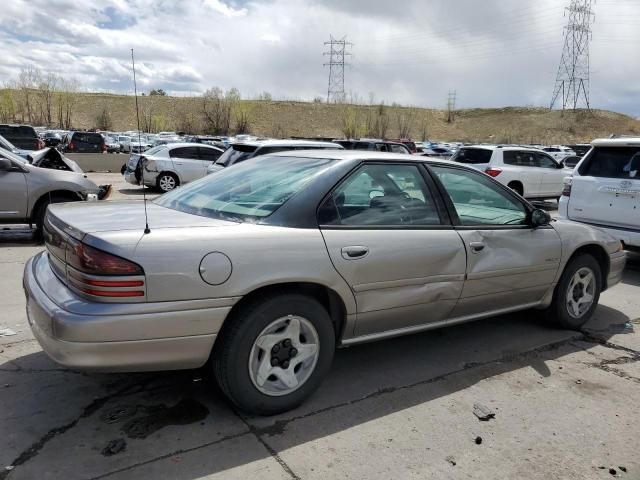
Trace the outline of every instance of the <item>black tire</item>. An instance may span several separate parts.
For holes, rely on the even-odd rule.
[[[521,196],[523,195],[523,188],[521,184],[517,182],[512,182],[508,184],[509,189],[510,188]]]
[[[178,177],[174,174],[170,172],[163,172],[158,175],[156,182],[156,188],[160,191],[164,193],[171,191],[179,186],[179,181]],[[166,183],[171,183],[169,182],[163,182],[164,179],[172,179],[174,187],[170,188],[165,187]]]
[[[36,208],[36,210],[33,215],[33,220],[32,221],[36,228],[34,232],[34,238],[40,242],[43,238],[43,225],[47,207],[51,204],[56,203],[69,202],[74,200],[67,197],[56,195],[52,195],[46,197]]]
[[[241,308],[229,319],[216,343],[212,360],[214,373],[221,389],[228,399],[238,408],[249,413],[263,415],[271,415],[287,411],[298,406],[317,389],[330,369],[335,349],[335,334],[332,322],[325,308],[313,298],[298,294],[280,294],[264,300],[250,303]],[[254,343],[262,331],[275,320],[288,315],[296,315],[304,318],[312,324],[318,335],[319,352],[316,365],[305,382],[296,390],[281,396],[271,396],[259,391],[251,379],[249,372],[249,359]]]
[[[602,287],[602,282],[601,267],[595,258],[588,254],[581,254],[570,260],[565,269],[555,290],[552,303],[545,312],[548,320],[558,327],[566,329],[579,330],[591,317],[597,307]],[[593,296],[593,302],[588,310],[587,310],[578,318],[569,314],[569,308],[567,304],[567,296],[570,283],[575,274],[582,268],[587,268],[591,270],[595,278],[595,284]]]

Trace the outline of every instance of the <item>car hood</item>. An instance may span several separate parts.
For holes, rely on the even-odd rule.
[[[52,147],[48,147],[44,149],[29,152],[27,158],[33,166],[44,168],[49,168],[62,169],[62,164],[71,171],[78,173],[84,173],[77,163],[61,154],[58,150]]]
[[[49,209],[50,213],[69,227],[68,233],[77,238],[81,238],[86,234],[101,232],[138,230],[142,233],[145,227],[145,214],[144,201],[140,200],[133,201],[114,201],[90,203],[81,202],[51,205]],[[237,223],[190,214],[157,205],[151,202],[147,202],[147,212],[148,222],[150,230],[168,228],[217,227],[238,225]]]

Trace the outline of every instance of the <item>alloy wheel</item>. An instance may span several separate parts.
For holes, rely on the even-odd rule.
[[[566,295],[566,304],[567,310],[570,316],[577,319],[581,318],[591,307],[594,301],[595,295],[596,281],[594,272],[589,267],[582,267],[574,274],[569,283]]]

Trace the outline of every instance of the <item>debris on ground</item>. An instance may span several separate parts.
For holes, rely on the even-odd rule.
[[[625,473],[627,472],[627,471],[626,467],[622,466],[617,467],[619,468],[619,470]]]
[[[13,336],[18,334],[13,330],[9,328],[0,328],[0,337],[7,336]]]
[[[448,456],[444,459],[453,466],[456,466],[456,462],[454,457],[452,456]]]
[[[579,379],[574,382],[577,384],[582,384],[582,380],[580,379]]]
[[[614,468],[610,468],[609,471],[610,474],[615,476],[617,473],[617,472]]]
[[[483,437],[477,436],[475,439],[475,443],[478,445],[482,444],[483,439],[481,438]]]
[[[483,421],[487,421],[491,419],[495,418],[495,413],[485,406],[479,403],[475,403],[473,408],[473,412],[479,420]]]
[[[110,456],[118,454],[126,449],[126,441],[122,438],[118,438],[120,439],[115,439],[108,442],[106,446],[102,449],[101,453],[105,456]]]

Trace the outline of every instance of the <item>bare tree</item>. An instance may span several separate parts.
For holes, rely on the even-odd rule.
[[[13,90],[6,88],[0,92],[0,121],[5,122],[13,122],[15,118],[16,112],[16,104],[13,92]]]
[[[26,114],[26,121],[29,123],[33,123],[36,119],[35,93],[38,85],[41,74],[39,70],[35,68],[30,67],[28,68],[23,68],[18,76],[16,86],[21,95],[22,119],[23,123],[25,120],[25,112]]]
[[[207,129],[214,134],[227,134],[231,131],[232,114],[236,105],[240,100],[240,94],[238,90],[234,88],[225,93],[217,86],[206,91],[202,97],[202,115]]]
[[[57,91],[54,96],[54,100],[57,116],[57,121],[59,128],[68,129],[72,127],[72,114],[77,101],[77,93],[79,89],[79,82],[75,79],[67,79],[61,78],[58,87]]]
[[[37,99],[40,111],[41,123],[44,123],[50,127],[53,123],[53,106],[55,94],[61,79],[54,73],[51,72],[45,75],[39,74],[37,80]]]
[[[397,113],[398,131],[399,138],[409,138],[412,130],[414,115],[415,117],[415,113],[414,109],[405,109],[403,108]]]

